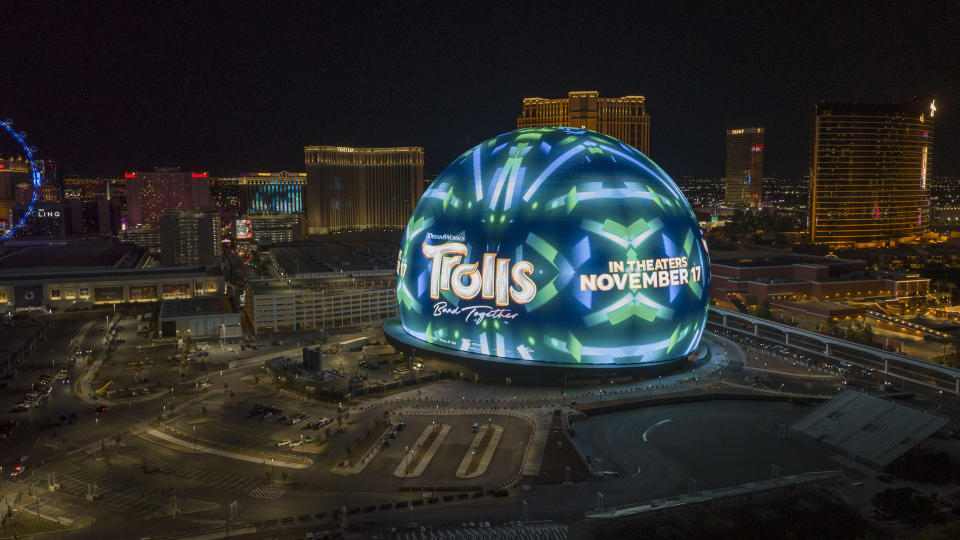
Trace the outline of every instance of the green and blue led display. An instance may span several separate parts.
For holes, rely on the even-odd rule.
[[[521,129],[489,139],[460,156],[437,177],[419,202],[407,226],[397,263],[397,295],[402,328],[413,338],[457,350],[503,358],[564,364],[656,364],[681,358],[696,350],[707,318],[710,273],[706,246],[691,206],[668,175],[641,152],[613,138],[589,130],[553,127]]]

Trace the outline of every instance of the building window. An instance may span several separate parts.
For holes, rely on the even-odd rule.
[[[7,303],[8,301],[8,293],[6,289],[0,289],[0,303]]]
[[[95,303],[109,303],[124,302],[124,287],[97,287],[95,290]]]
[[[191,298],[191,290],[190,285],[181,283],[182,284],[164,284],[162,287],[162,293],[163,299],[168,299]]]
[[[58,288],[51,288],[50,291],[50,299],[60,299],[61,297],[61,290]]]
[[[70,287],[64,289],[64,298],[68,300],[72,300],[76,298],[76,289],[74,288]]]
[[[157,298],[157,291],[155,286],[129,286],[129,293],[130,301],[155,301]]]
[[[79,294],[80,298],[85,299],[89,298],[89,289],[84,287],[80,288],[80,292]]]

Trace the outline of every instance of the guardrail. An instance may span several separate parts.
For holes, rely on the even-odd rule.
[[[710,313],[721,318],[721,323],[708,319],[708,325],[721,328],[745,336],[779,344],[806,353],[837,359],[841,361],[877,369],[877,365],[869,365],[867,361],[882,364],[886,375],[926,387],[960,395],[960,369],[950,367],[873,347],[802,329],[778,322],[711,306]],[[936,374],[944,384],[935,384],[889,370],[889,365],[905,371],[915,367]],[[782,343],[774,338],[761,336],[757,332],[760,327],[764,327],[782,332],[786,337]],[[753,326],[752,331],[736,326],[729,326],[728,318],[738,319]],[[800,338],[817,341],[824,346],[823,350],[816,349],[810,345],[792,342]],[[847,351],[852,351],[867,359],[851,358]],[[838,357],[837,350],[844,355]],[[832,351],[831,347],[836,347],[837,351]]]
[[[838,470],[806,473],[802,474],[724,487],[716,489],[699,491],[674,497],[655,499],[640,504],[626,505],[586,512],[585,519],[613,519],[651,512],[666,510],[673,510],[687,505],[731,498],[806,484],[840,477],[844,472]]]

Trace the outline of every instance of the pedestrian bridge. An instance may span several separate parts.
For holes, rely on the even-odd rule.
[[[722,328],[772,343],[784,345],[823,361],[841,362],[874,369],[892,378],[907,381],[940,391],[960,395],[960,370],[877,348],[801,329],[782,323],[716,307],[710,307],[707,321],[708,329]]]

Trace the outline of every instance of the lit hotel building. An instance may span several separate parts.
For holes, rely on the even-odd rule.
[[[331,232],[379,228],[404,228],[423,191],[423,147],[363,148],[328,146],[306,146],[305,151],[306,181],[305,187],[307,230],[308,234],[323,234]]]
[[[731,129],[726,130],[726,160],[725,183],[725,199],[727,205],[736,207],[759,206],[762,198],[763,159],[764,147],[764,128],[760,127]]]
[[[570,91],[567,98],[549,99],[534,97],[524,98],[521,115],[517,119],[517,128],[553,126],[566,126],[593,130],[613,137],[639,150],[646,155],[650,156],[650,117],[645,108],[645,96],[625,96],[617,98],[600,98],[597,91]]]
[[[139,225],[156,226],[164,213],[171,210],[197,210],[210,204],[210,187],[207,172],[182,172],[179,167],[169,168],[157,167],[153,172],[125,172],[126,186],[126,196],[128,215],[128,226],[133,227]]]
[[[891,104],[819,104],[815,106],[812,129],[810,201],[810,219],[811,241],[819,244],[860,245],[879,245],[917,239],[929,231],[929,206],[928,171],[932,169],[935,107],[933,103],[926,106],[915,102]]]
[[[306,173],[276,172],[246,173],[238,178],[241,215],[281,215],[299,213],[303,212],[303,186],[306,181]]]

